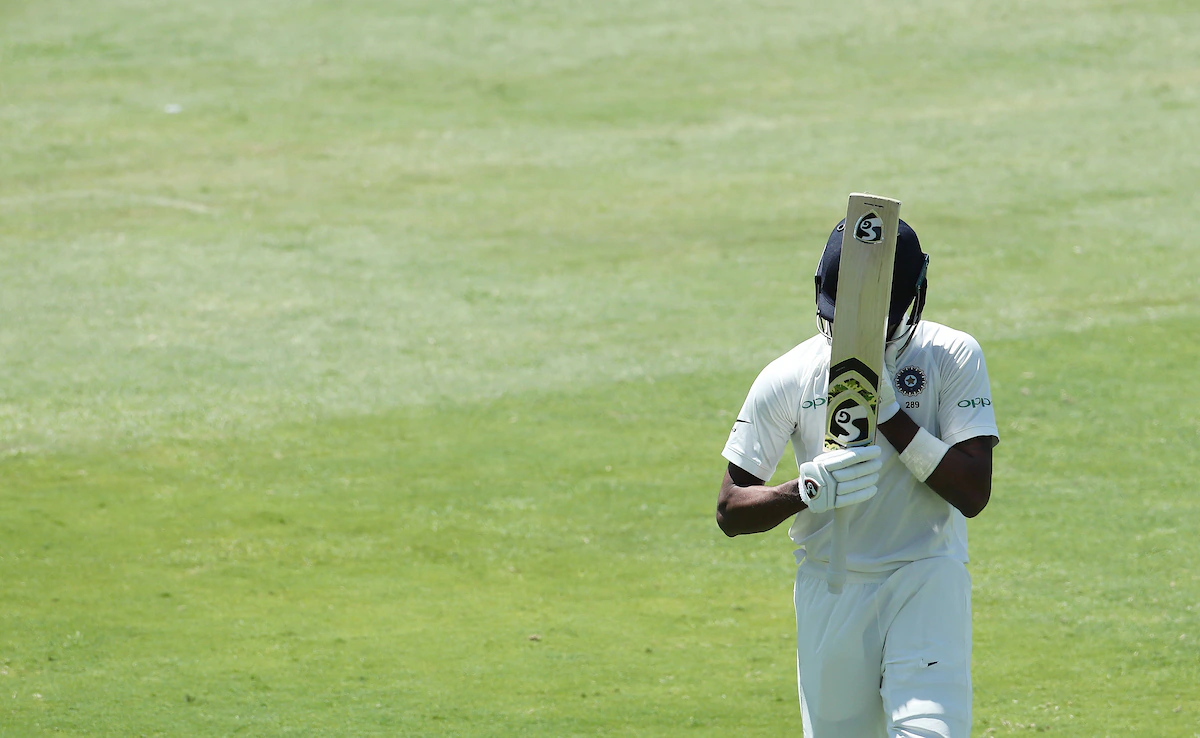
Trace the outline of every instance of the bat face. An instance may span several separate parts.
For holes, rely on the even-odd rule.
[[[831,368],[830,377],[828,422],[825,445],[827,450],[868,445],[874,440],[877,411],[877,399],[879,375],[868,367],[859,358],[850,358]]]
[[[869,445],[874,442],[877,418],[878,389],[883,367],[884,337],[889,303],[900,206],[899,201],[858,193],[850,194],[845,222],[848,227],[843,231],[831,349],[825,450]],[[848,522],[846,510],[835,508],[830,553],[829,590],[834,593],[841,592],[846,579]]]
[[[831,353],[825,443],[826,450],[867,445],[874,443],[879,385],[883,364],[883,350],[899,216],[899,201],[858,193],[850,195],[846,223],[854,225],[845,229],[843,235]]]

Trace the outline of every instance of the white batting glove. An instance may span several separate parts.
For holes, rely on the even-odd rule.
[[[899,346],[889,343],[885,345],[883,375],[880,379],[878,402],[877,424],[882,424],[893,418],[900,410],[894,386],[897,369]]]
[[[873,445],[826,452],[800,465],[799,493],[809,510],[815,513],[825,513],[833,509],[861,503],[877,494],[877,484],[882,463],[879,458],[882,448]]]
[[[894,387],[895,372],[885,368],[884,374],[880,379],[880,384],[878,398],[877,424],[882,424],[892,419],[901,410]]]
[[[899,341],[891,341],[885,343],[884,358],[885,372],[893,376],[897,373],[901,345]]]

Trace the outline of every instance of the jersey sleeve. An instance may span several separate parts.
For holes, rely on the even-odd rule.
[[[727,440],[722,456],[727,460],[766,482],[773,476],[786,448],[787,443],[796,428],[798,408],[796,400],[795,382],[788,382],[778,365],[774,363],[763,370],[753,384]]]
[[[942,380],[939,390],[938,421],[941,440],[951,445],[979,436],[999,436],[990,389],[990,383],[982,350],[977,341],[968,335],[962,334],[949,348],[943,357],[941,369]]]

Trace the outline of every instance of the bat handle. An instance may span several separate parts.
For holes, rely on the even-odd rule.
[[[846,581],[847,571],[848,510],[835,507],[831,540],[831,550],[827,583],[829,592],[833,594],[840,594]]]

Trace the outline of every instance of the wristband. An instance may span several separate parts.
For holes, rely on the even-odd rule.
[[[914,475],[920,482],[925,482],[933,472],[951,447],[921,427],[915,436],[899,457],[901,461]]]

